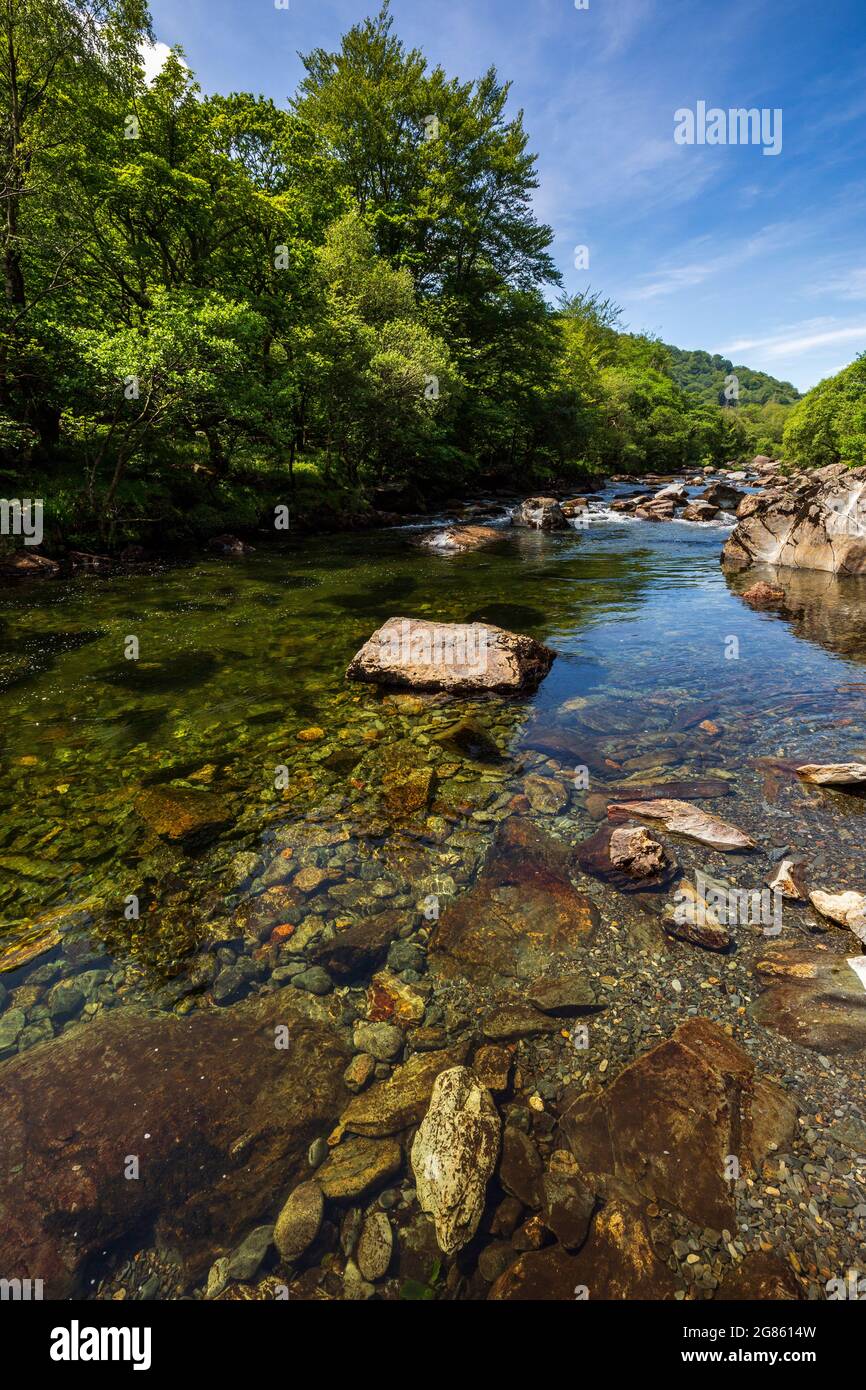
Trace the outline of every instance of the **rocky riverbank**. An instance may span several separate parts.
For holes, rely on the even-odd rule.
[[[236,719],[250,740],[218,758],[233,724],[216,721],[207,753],[177,721],[180,751],[114,798],[128,867],[104,891],[18,918],[0,960],[0,1093],[7,1160],[0,1171],[1,1264],[9,1277],[41,1277],[52,1296],[222,1299],[821,1298],[859,1262],[866,1225],[866,997],[856,925],[834,900],[857,891],[861,785],[831,769],[863,765],[862,686],[849,679],[786,691],[761,672],[698,692],[679,665],[662,681],[650,652],[594,677],[589,658],[577,691],[561,620],[547,623],[556,652],[535,695],[406,690],[342,681],[349,653],[336,650],[333,686],[283,728],[271,706],[247,704]],[[500,546],[525,545],[528,565],[560,567],[584,541],[578,499],[537,499],[501,539],[452,557],[411,551],[405,565],[475,565],[485,586]],[[250,760],[283,769],[281,788],[256,798],[242,771]],[[779,618],[743,605],[725,590],[724,635],[735,611],[762,632]],[[542,590],[522,589],[507,616],[523,636]],[[759,893],[786,868],[780,928]],[[389,569],[376,622],[407,608]],[[139,919],[123,917],[123,873],[144,907]],[[588,498],[586,509],[600,517],[609,499]]]

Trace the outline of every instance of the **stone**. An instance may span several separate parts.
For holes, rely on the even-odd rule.
[[[840,786],[866,786],[866,764],[858,762],[850,762],[843,764],[814,764],[802,765],[796,769],[797,775],[806,781],[817,785]]]
[[[373,1023],[359,1022],[354,1025],[353,1038],[354,1045],[360,1052],[367,1053],[379,1061],[392,1061],[402,1052],[404,1040],[402,1031],[395,1026],[382,1022]]]
[[[717,481],[710,484],[701,495],[700,500],[722,510],[731,512],[735,511],[746,495],[743,491],[727,483]]]
[[[757,610],[767,610],[783,606],[785,602],[785,591],[781,588],[769,585],[763,581],[755,584],[741,594],[744,601],[751,607]]]
[[[490,1301],[549,1301],[574,1302],[578,1282],[575,1272],[575,1259],[557,1245],[547,1249],[520,1254],[496,1280],[487,1296]]]
[[[389,947],[402,927],[409,919],[406,913],[392,908],[367,918],[338,933],[334,939],[316,945],[306,953],[312,962],[322,966],[334,978],[341,981],[351,980],[367,974],[386,958]]]
[[[494,739],[484,726],[476,719],[467,716],[433,736],[433,741],[463,757],[467,757],[475,761],[489,763],[499,763],[503,761],[503,757]]]
[[[587,1238],[596,1204],[595,1192],[578,1174],[547,1172],[542,1177],[539,1184],[542,1217],[546,1226],[566,1250],[578,1250]]]
[[[808,897],[805,875],[805,865],[802,861],[785,858],[778,863],[775,869],[766,877],[765,882],[772,892],[779,892],[786,898],[796,901],[805,901]]]
[[[658,841],[643,827],[620,827],[612,831],[610,842],[610,858],[613,866],[639,879],[650,878],[664,871],[669,865],[670,861],[663,845]]]
[[[523,1130],[514,1125],[507,1125],[504,1131],[499,1166],[499,1179],[505,1191],[519,1200],[525,1208],[537,1209],[541,1204],[541,1180],[543,1172],[543,1165],[535,1143]]]
[[[392,1020],[403,1027],[420,1023],[426,1011],[425,999],[410,985],[401,980],[390,971],[384,970],[374,974],[367,992],[367,1015],[370,1020]]]
[[[344,1083],[351,1092],[357,1093],[364,1089],[374,1077],[376,1063],[374,1058],[368,1054],[362,1052],[353,1057],[345,1071],[343,1077]]]
[[[302,1183],[293,1190],[280,1212],[275,1225],[273,1235],[275,1245],[281,1257],[288,1262],[296,1261],[309,1247],[318,1235],[324,1212],[324,1200],[322,1190],[318,1182],[310,1180]]]
[[[332,1027],[311,1016],[307,997],[281,990],[225,1009],[200,1010],[184,1017],[123,1006],[98,1014],[92,1021],[5,1062],[0,1070],[0,1099],[6,1155],[22,1154],[21,1164],[0,1164],[0,1266],[8,1277],[42,1277],[47,1298],[74,1297],[89,1259],[147,1227],[156,1243],[177,1250],[191,1279],[205,1276],[215,1245],[230,1248],[272,1204],[274,1190],[306,1175],[306,1151],[314,1138],[331,1127],[349,1098],[341,1081],[349,1053]],[[141,1180],[123,1178],[123,1156],[132,1152],[141,1156]],[[285,1047],[274,1045],[278,1030],[285,1032]]]
[[[736,1154],[743,1171],[757,1171],[769,1152],[786,1148],[793,1135],[798,1107],[785,1091],[758,1075],[752,1058],[715,1023],[698,1015],[679,1025],[670,1037],[630,1063],[601,1094],[579,1097],[561,1117],[560,1128],[581,1169],[591,1180],[607,1174],[628,1183],[649,1200],[674,1207],[693,1222],[719,1230],[733,1225],[735,1216],[734,1194],[725,1176],[728,1157]]]
[[[838,463],[810,472],[806,477],[767,490],[743,503],[737,524],[723,549],[722,564],[728,570],[739,571],[755,563],[855,575],[866,573],[866,528],[863,511],[866,491],[866,467],[850,468],[846,463]]]
[[[544,1013],[561,1016],[568,1016],[596,1010],[599,1006],[596,988],[592,981],[582,973],[573,972],[562,976],[543,978],[534,982],[526,992],[526,1000]]]
[[[642,827],[603,825],[593,836],[575,846],[574,861],[581,871],[611,884],[622,892],[641,892],[664,886],[673,878],[676,868],[674,861],[660,842]]]
[[[833,894],[818,890],[809,893],[809,900],[814,908],[823,916],[841,926],[846,927],[866,946],[866,895],[852,891]]]
[[[781,1034],[799,1045],[829,1056],[866,1052],[866,957],[855,957],[861,964],[859,974],[846,956],[836,954],[827,947],[819,946],[809,949],[779,942],[768,949],[755,965],[755,972],[762,992],[751,1008],[751,1015],[756,1022]]]
[[[16,1047],[20,1036],[26,1025],[26,1015],[24,1009],[14,1007],[5,1011],[0,1017],[0,1057],[12,1052]]]
[[[439,554],[461,553],[476,550],[494,541],[502,538],[502,532],[499,528],[477,525],[455,525],[428,534],[422,537],[418,543],[423,548]]]
[[[682,519],[687,521],[702,522],[711,521],[718,516],[719,507],[705,500],[694,500],[685,506],[681,514]]]
[[[473,1058],[472,1068],[475,1075],[481,1085],[492,1092],[503,1092],[508,1089],[512,1064],[512,1054],[504,1047],[488,1044],[480,1047]]]
[[[292,983],[294,987],[318,996],[323,996],[330,992],[333,987],[332,982],[327,972],[320,966],[313,966],[293,976]]]
[[[396,1134],[421,1121],[427,1109],[436,1078],[441,1072],[463,1062],[467,1050],[464,1044],[451,1049],[414,1054],[386,1079],[376,1083],[363,1094],[352,1099],[341,1117],[339,1129],[361,1135],[378,1137]]]
[[[351,1201],[366,1196],[401,1171],[404,1162],[399,1142],[389,1138],[379,1139],[358,1136],[348,1138],[333,1148],[329,1156],[318,1169],[316,1179],[326,1199],[340,1201]]]
[[[568,805],[569,795],[562,783],[553,778],[530,774],[524,780],[524,792],[530,803],[532,810],[538,813],[550,815],[557,815]]]
[[[608,807],[608,817],[612,820],[628,818],[660,820],[668,831],[679,834],[713,848],[729,852],[746,850],[755,848],[755,841],[743,831],[723,820],[700,810],[687,802],[663,799],[652,801],[629,801],[614,803]]]
[[[512,518],[515,525],[527,527],[531,529],[545,531],[562,531],[570,529],[567,517],[556,499],[548,497],[531,497],[523,501],[512,513]]]
[[[727,951],[734,940],[726,926],[720,920],[714,908],[690,880],[682,879],[678,887],[673,903],[666,904],[662,916],[663,929],[671,936],[712,951]]]
[[[469,1069],[458,1065],[437,1076],[426,1114],[413,1141],[411,1159],[420,1209],[433,1216],[439,1248],[447,1255],[454,1254],[471,1240],[478,1226],[484,1206],[487,1184],[494,1170],[498,1153],[501,1123],[490,1095],[477,1081]]]
[[[76,983],[69,981],[62,981],[53,987],[48,993],[46,1000],[50,1018],[55,1022],[63,1022],[73,1017],[80,1012],[86,1001],[86,996]]]
[[[796,1301],[805,1299],[806,1293],[789,1264],[777,1255],[762,1251],[749,1251],[743,1259],[728,1269],[714,1295],[716,1300],[754,1302]]]
[[[559,1032],[560,1023],[527,1004],[513,1003],[500,1005],[492,1010],[483,1018],[482,1031],[485,1037],[494,1041],[505,1041],[542,1034]]]
[[[548,673],[557,654],[530,637],[512,633],[490,624],[447,624],[421,619],[389,618],[359,650],[347,669],[347,679],[422,690],[442,690],[455,694],[484,690],[515,694],[532,693]]]
[[[247,1281],[255,1275],[273,1241],[273,1225],[261,1225],[253,1230],[229,1256],[226,1271],[229,1279]]]
[[[571,954],[592,939],[600,920],[596,906],[571,882],[568,851],[527,820],[513,815],[501,823],[474,885],[447,905],[436,926],[429,950],[430,967],[447,978],[462,975],[481,980],[530,980],[548,972],[552,960],[558,953]]]
[[[364,1221],[358,1241],[355,1254],[356,1263],[364,1279],[372,1283],[382,1279],[386,1274],[392,1258],[393,1250],[393,1231],[387,1215],[382,1211],[374,1211],[368,1215]]]
[[[214,838],[219,832],[232,824],[233,816],[226,802],[218,794],[208,791],[161,785],[142,791],[135,799],[135,810],[152,831],[162,839],[188,847],[202,844]]]

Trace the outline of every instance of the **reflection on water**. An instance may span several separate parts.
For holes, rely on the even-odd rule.
[[[0,613],[0,707],[3,736],[0,907],[6,940],[20,940],[59,908],[85,904],[107,964],[137,963],[141,989],[158,988],[188,950],[214,930],[237,934],[227,919],[249,895],[280,887],[273,865],[283,825],[308,818],[346,825],[345,846],[311,845],[317,860],[349,881],[312,901],[312,912],[368,911],[367,889],[387,871],[395,903],[413,903],[426,874],[445,872],[456,886],[467,880],[495,825],[523,787],[522,734],[529,721],[563,736],[560,769],[584,762],[600,782],[714,775],[730,778],[743,805],[737,820],[774,814],[762,759],[780,755],[838,759],[864,740],[860,675],[866,648],[866,581],[788,573],[786,616],[751,611],[737,596],[753,577],[724,578],[717,562],[724,532],[720,527],[634,523],[604,511],[608,493],[593,501],[597,519],[585,530],[547,536],[509,529],[490,547],[464,556],[435,556],[416,547],[407,531],[298,540],[283,552],[261,549],[243,560],[210,559],[160,574],[30,585],[4,591]],[[372,630],[392,613],[454,621],[487,621],[531,633],[560,651],[550,675],[532,701],[393,700],[344,682],[346,663]],[[408,817],[380,787],[396,748],[438,749],[437,732],[465,712],[481,717],[509,758],[502,766],[443,751],[432,815]],[[172,785],[219,797],[227,824],[205,843],[187,844],[157,835],[136,804],[143,789]],[[577,838],[587,827],[577,795],[556,826]],[[801,815],[850,815],[825,795],[811,799]],[[123,914],[130,893],[142,898],[142,919],[132,924]],[[308,906],[285,900],[278,912],[299,924]],[[138,639],[138,661],[123,657],[129,636]],[[275,767],[288,768],[288,786],[274,787]],[[14,985],[27,978],[25,968],[3,978]]]

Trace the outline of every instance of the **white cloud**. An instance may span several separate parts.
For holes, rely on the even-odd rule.
[[[170,46],[158,40],[152,44],[146,41],[138,46],[143,59],[145,80],[148,85],[158,76],[171,52]]]
[[[823,319],[790,326],[766,337],[741,338],[721,349],[722,354],[730,357],[748,351],[757,351],[767,358],[778,358],[798,355],[819,348],[847,342],[860,342],[866,349],[866,323],[854,324]]]

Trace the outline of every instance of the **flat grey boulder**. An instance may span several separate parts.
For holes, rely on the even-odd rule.
[[[549,672],[557,653],[528,636],[512,633],[496,626],[480,623],[456,624],[394,616],[379,628],[356,654],[346,672],[347,678],[376,684],[458,694],[479,690],[518,694],[533,692]]]
[[[758,563],[852,575],[866,574],[866,467],[852,469],[837,463],[743,501],[738,512],[738,523],[723,549],[722,562],[726,569],[737,571]]]

